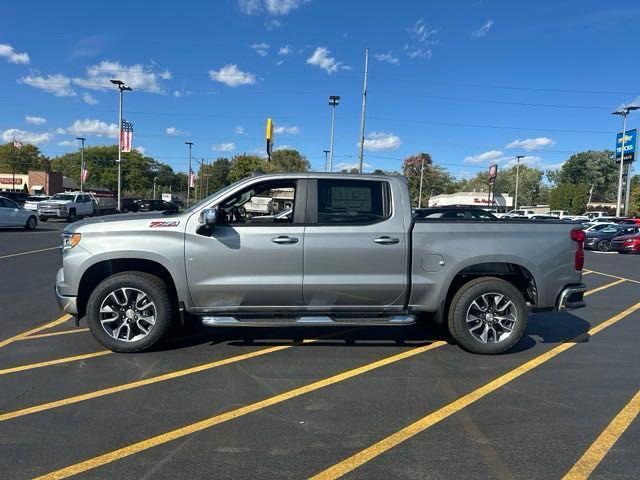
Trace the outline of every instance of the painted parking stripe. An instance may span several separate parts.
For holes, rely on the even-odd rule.
[[[0,256],[0,259],[4,259],[9,258],[21,256],[37,253],[53,250],[59,250],[61,246],[54,246],[56,247],[52,247],[35,250],[24,252],[22,252]]]
[[[404,352],[367,364],[279,394],[262,400],[200,421],[138,442],[41,476],[36,479],[62,479],[82,473],[149,449],[229,421],[300,396],[344,381],[371,371],[423,353],[445,345],[447,342],[439,341],[424,346],[413,348]]]
[[[571,469],[563,478],[563,480],[586,480],[601,462],[606,455],[624,433],[640,412],[640,389],[634,396],[616,416]]]
[[[339,478],[381,455],[404,442],[421,433],[516,379],[550,360],[565,351],[623,319],[640,309],[640,302],[639,302],[587,331],[563,343],[523,364],[477,389],[444,406],[359,452],[324,470],[311,478],[313,480],[326,480]]]
[[[629,282],[640,284],[640,281],[632,279],[614,275],[602,272],[592,270],[591,273],[595,274],[612,278],[621,279],[623,279]]]
[[[0,376],[44,367],[69,363],[72,362],[112,354],[113,352],[109,350],[104,350],[96,352],[61,358],[30,364],[13,367],[0,370]]]
[[[72,317],[69,315],[63,315],[57,319],[40,326],[24,332],[4,340],[0,341],[0,348],[1,348],[30,335],[34,334],[46,329],[54,327],[63,323],[67,321]]]
[[[584,296],[588,296],[598,292],[623,283],[627,281],[626,279],[620,279],[609,283],[592,289],[586,292],[585,292]]]
[[[49,337],[70,334],[81,333],[90,331],[90,328],[79,328],[77,329],[60,331],[48,333],[31,335],[18,339],[18,340],[22,341],[26,340],[30,340]]]

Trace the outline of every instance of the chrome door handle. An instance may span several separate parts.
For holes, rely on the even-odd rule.
[[[390,237],[388,236],[383,236],[381,237],[375,238],[373,241],[376,243],[385,245],[396,244],[397,244],[401,241],[397,238]]]
[[[279,236],[271,239],[272,243],[283,244],[293,244],[298,242],[298,238],[294,237],[284,236]]]

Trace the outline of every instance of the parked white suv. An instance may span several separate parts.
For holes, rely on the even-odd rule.
[[[528,218],[536,214],[533,210],[523,209],[518,209],[516,210],[512,210],[503,215],[504,218]]]
[[[37,210],[40,220],[44,222],[51,218],[63,218],[70,222],[75,221],[78,217],[94,216],[96,210],[94,202],[91,195],[81,192],[67,192],[53,195],[49,200],[39,203]]]

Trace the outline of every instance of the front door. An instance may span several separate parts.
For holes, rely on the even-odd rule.
[[[14,226],[19,226],[23,225],[19,207],[16,203],[8,199],[0,198],[0,225],[5,227]]]
[[[304,241],[304,198],[306,194],[306,180],[285,179],[279,180],[261,181],[257,179],[252,183],[230,193],[218,203],[218,223],[212,229],[202,225],[196,215],[192,216],[187,225],[185,247],[186,269],[191,299],[199,312],[294,310],[303,306],[302,295],[303,253]]]
[[[399,208],[394,212],[390,185],[385,180],[377,180],[320,178],[309,182],[308,207],[309,222],[305,232],[303,293],[305,305],[315,310],[358,310],[401,309],[405,301],[407,285],[407,234],[409,227],[405,222],[400,200],[396,200]]]

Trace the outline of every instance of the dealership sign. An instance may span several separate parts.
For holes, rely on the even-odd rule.
[[[5,185],[12,185],[10,184],[17,185],[22,185],[23,181],[22,179],[18,177],[14,178],[10,177],[0,177],[0,184]]]
[[[635,159],[635,155],[637,139],[637,130],[633,129],[625,132],[624,145],[624,162],[633,162]],[[618,133],[616,141],[616,152],[615,154],[616,160],[617,163],[621,157],[623,139],[622,138],[622,133]]]

